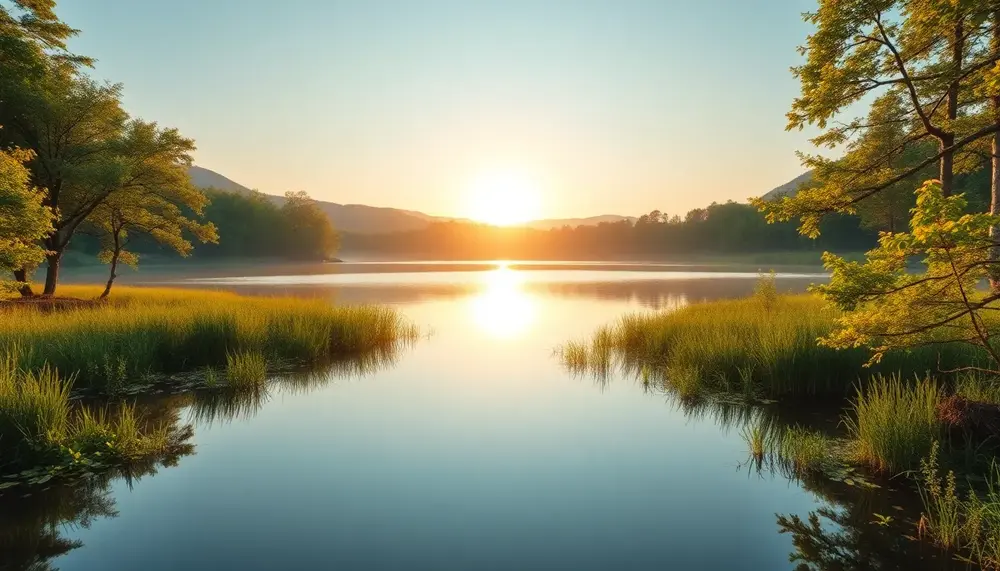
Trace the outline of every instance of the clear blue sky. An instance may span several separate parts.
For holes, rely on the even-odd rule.
[[[793,151],[808,148],[807,133],[785,132],[785,113],[799,86],[787,69],[800,59],[795,49],[810,32],[800,13],[815,7],[812,0],[342,0],[174,0],[167,2],[124,0],[59,1],[58,14],[83,32],[70,47],[99,60],[93,75],[125,84],[125,106],[135,115],[177,128],[198,142],[196,163],[271,194],[302,189],[323,200],[405,208],[443,215],[463,215],[464,197],[477,174],[490,169],[515,170],[533,178],[543,191],[542,214],[549,217],[644,213],[656,208],[672,214],[709,203],[758,195],[802,173]]]

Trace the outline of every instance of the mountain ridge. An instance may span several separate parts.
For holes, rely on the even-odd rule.
[[[426,228],[432,223],[453,221],[470,222],[466,219],[430,215],[422,212],[388,207],[371,206],[362,204],[343,204],[327,201],[317,200],[318,205],[338,231],[365,234],[378,234],[419,230]],[[246,195],[254,191],[221,174],[203,167],[193,165],[188,169],[193,185],[200,188],[213,188],[226,192]],[[565,226],[590,225],[625,220],[635,221],[634,217],[606,214],[591,217],[559,219],[543,219],[526,222],[523,226],[543,230]],[[285,200],[283,196],[263,193],[273,203],[280,206]]]

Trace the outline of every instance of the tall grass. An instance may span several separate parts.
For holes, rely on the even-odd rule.
[[[226,375],[229,386],[233,388],[252,388],[259,387],[265,384],[267,380],[267,362],[263,355],[257,352],[227,353]]]
[[[136,382],[148,374],[167,374],[208,366],[225,367],[227,354],[258,353],[270,362],[322,362],[414,341],[418,332],[394,309],[377,306],[336,307],[324,301],[283,298],[247,297],[221,292],[168,289],[118,288],[106,303],[81,304],[70,308],[50,311],[14,304],[0,305],[0,351],[14,347],[31,348],[19,355],[19,368],[39,371],[46,365],[76,376],[78,386],[111,390]],[[65,285],[59,293],[75,297],[94,297],[100,288]]]
[[[919,489],[924,511],[918,525],[918,534],[929,538],[947,549],[963,549],[985,569],[1000,569],[1000,466],[994,461],[986,478],[985,492],[981,495],[970,489],[967,501],[959,498],[957,478],[952,470],[941,476],[938,462],[938,443],[934,442],[926,459],[921,460]]]
[[[942,391],[937,382],[929,377],[911,384],[904,381],[898,376],[879,377],[867,387],[858,389],[856,398],[843,422],[854,445],[857,460],[869,466],[876,471],[886,473],[895,473],[916,467],[917,462],[929,453],[933,444],[942,437],[943,427],[937,415],[937,406],[942,397]]]
[[[172,426],[150,427],[141,422],[132,406],[122,404],[112,413],[105,410],[93,410],[81,405],[73,405],[70,400],[71,379],[64,379],[52,368],[47,366],[36,372],[17,369],[17,356],[9,352],[0,356],[0,470],[15,469],[40,463],[80,462],[87,453],[102,461],[144,458],[166,452],[177,441],[178,435]]]
[[[814,295],[774,295],[771,289],[763,288],[756,297],[694,304],[671,312],[643,312],[624,316],[616,323],[599,329],[588,342],[574,342],[564,345],[560,351],[564,365],[574,372],[607,375],[619,368],[631,373],[650,367],[665,370],[697,370],[700,374],[698,386],[701,391],[733,391],[733,381],[740,380],[742,392],[772,398],[791,395],[847,394],[860,382],[866,382],[873,373],[923,374],[954,363],[969,363],[976,355],[972,348],[947,345],[915,349],[907,353],[888,354],[873,368],[865,368],[869,355],[862,349],[837,350],[817,345],[817,340],[831,331],[839,312]]]

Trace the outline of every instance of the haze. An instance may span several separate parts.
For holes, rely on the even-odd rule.
[[[807,0],[674,2],[670,1],[520,1],[487,3],[462,1],[240,2],[181,0],[164,3],[95,0],[60,4],[62,19],[83,31],[70,47],[99,60],[94,76],[125,83],[125,104],[132,113],[176,127],[199,143],[195,162],[247,185],[272,193],[303,189],[319,200],[413,209],[444,216],[469,216],[469,188],[484,171],[515,171],[532,180],[540,194],[539,217],[575,217],[609,213],[635,215],[657,208],[674,215],[713,202],[759,195],[803,172],[793,151],[807,148],[807,134],[783,132],[784,115],[799,87],[787,68],[797,63],[796,48],[810,31],[799,14],[815,5]]]

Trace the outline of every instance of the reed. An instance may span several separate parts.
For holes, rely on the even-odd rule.
[[[267,362],[264,356],[258,352],[251,352],[227,353],[226,377],[229,387],[234,389],[249,388],[257,388],[263,386],[267,380]]]
[[[357,306],[337,307],[323,301],[286,298],[245,297],[225,292],[119,287],[107,302],[83,303],[52,311],[23,304],[0,304],[0,352],[16,347],[31,347],[18,355],[18,367],[28,370],[41,370],[45,365],[76,377],[76,386],[113,392],[125,386],[143,382],[148,376],[175,373],[203,367],[225,367],[228,354],[257,353],[274,362],[321,363],[414,341],[418,333],[396,310],[379,306]],[[78,298],[97,296],[99,288],[84,286],[64,286],[59,293]]]
[[[559,351],[564,365],[573,372],[606,375],[617,370],[632,373],[648,368],[664,370],[697,370],[700,374],[698,383],[702,392],[733,392],[732,381],[739,378],[743,394],[769,398],[788,396],[846,395],[860,383],[864,384],[875,374],[901,373],[905,376],[921,375],[944,366],[975,361],[976,351],[970,347],[945,345],[915,349],[906,353],[888,353],[880,363],[866,369],[869,354],[863,349],[837,350],[818,345],[817,340],[831,331],[840,313],[815,295],[775,295],[771,289],[764,288],[754,297],[694,304],[670,312],[643,312],[624,316],[618,322],[600,329],[588,341],[567,343]]]
[[[83,405],[73,405],[69,399],[73,379],[64,379],[51,367],[44,367],[39,371],[26,371],[16,368],[17,356],[11,352],[0,354],[0,469],[5,470],[34,466],[38,464],[49,465],[74,464],[85,460],[106,463],[148,458],[168,451],[178,440],[174,427],[164,425],[151,427],[141,422],[132,406],[124,404],[117,406],[112,413],[105,409],[95,410]]]
[[[918,462],[929,453],[933,444],[942,437],[943,427],[937,415],[937,406],[942,397],[942,391],[937,382],[929,377],[912,383],[904,382],[900,376],[880,377],[868,386],[857,390],[856,399],[843,419],[843,423],[853,444],[857,461],[866,464],[876,471],[884,473],[896,473],[917,467]]]

